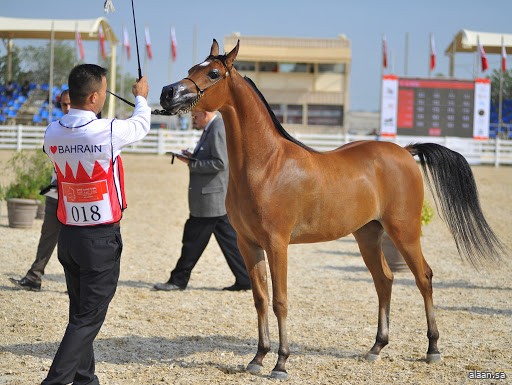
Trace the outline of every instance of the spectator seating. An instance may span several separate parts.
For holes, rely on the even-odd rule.
[[[491,104],[490,117],[490,137],[494,138],[497,136],[504,138],[512,139],[512,129],[510,128],[512,125],[512,99],[504,99],[502,105],[502,125],[500,132],[498,132],[499,120],[499,113],[497,105]]]

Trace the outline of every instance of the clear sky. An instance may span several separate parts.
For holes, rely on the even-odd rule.
[[[172,82],[184,77],[194,61],[198,62],[208,55],[213,37],[222,45],[224,37],[236,31],[242,35],[332,38],[344,33],[352,44],[352,66],[350,84],[350,110],[378,111],[381,68],[381,40],[384,33],[388,43],[390,67],[388,71],[404,77],[407,62],[407,77],[428,77],[429,34],[433,32],[437,54],[437,66],[434,72],[448,74],[448,57],[443,54],[455,34],[462,29],[500,33],[512,33],[512,2],[508,0],[469,1],[465,0],[432,0],[428,1],[408,0],[318,0],[314,1],[268,0],[197,0],[193,1],[153,0],[134,0],[140,52],[143,72],[147,73],[150,86],[149,102],[158,102],[162,86],[168,84],[169,66],[170,27],[174,26],[178,43],[177,59],[170,68]],[[122,26],[126,25],[129,31],[132,50],[131,60],[125,64],[125,71],[137,76],[137,65],[131,5],[131,0],[113,0],[116,11],[106,15],[103,10],[104,0],[0,0],[0,16],[28,18],[83,19],[105,16],[122,42]],[[471,54],[457,54],[455,77],[462,79],[473,79],[475,57]],[[154,60],[144,60],[144,28],[147,24],[150,31]],[[85,61],[95,63],[98,57],[97,43],[85,43]],[[488,55],[490,69],[484,75],[500,65],[500,55]],[[406,34],[408,34],[409,46],[407,59],[405,53]],[[194,30],[197,36],[197,45],[194,51]],[[0,54],[5,54],[5,47],[0,43]],[[29,41],[34,45],[41,42]],[[27,44],[18,40],[17,44]]]

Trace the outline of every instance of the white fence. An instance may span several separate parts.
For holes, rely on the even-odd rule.
[[[512,165],[512,140],[495,139],[485,140],[476,140],[468,138],[446,137],[426,137],[398,136],[391,140],[402,146],[416,142],[436,142],[462,154],[470,164]],[[164,154],[170,151],[175,151],[186,148],[193,148],[200,137],[200,131],[178,131],[162,129],[153,129],[144,139],[127,148],[124,152],[159,154]],[[0,149],[16,150],[41,148],[43,142],[45,127],[39,127],[19,125],[15,126],[0,126]],[[315,149],[322,151],[331,150],[346,143],[358,140],[375,140],[376,136],[360,136],[348,134],[307,134],[291,132],[291,135],[305,144]]]

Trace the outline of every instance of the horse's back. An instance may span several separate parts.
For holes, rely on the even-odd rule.
[[[344,165],[345,169],[350,166],[357,169],[364,168],[366,171],[371,166],[383,172],[387,175],[393,171],[410,174],[411,173],[415,174],[417,178],[421,178],[421,174],[414,158],[408,150],[392,142],[365,140],[367,141],[357,141],[348,143],[331,151],[321,153],[327,156],[327,161],[336,159]]]

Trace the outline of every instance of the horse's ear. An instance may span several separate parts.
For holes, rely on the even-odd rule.
[[[238,40],[236,45],[227,55],[226,59],[226,63],[227,67],[231,67],[237,56],[239,48],[239,45],[240,41]]]
[[[218,56],[219,54],[219,46],[217,41],[215,40],[217,39],[213,39],[213,42],[211,47],[210,56]]]

